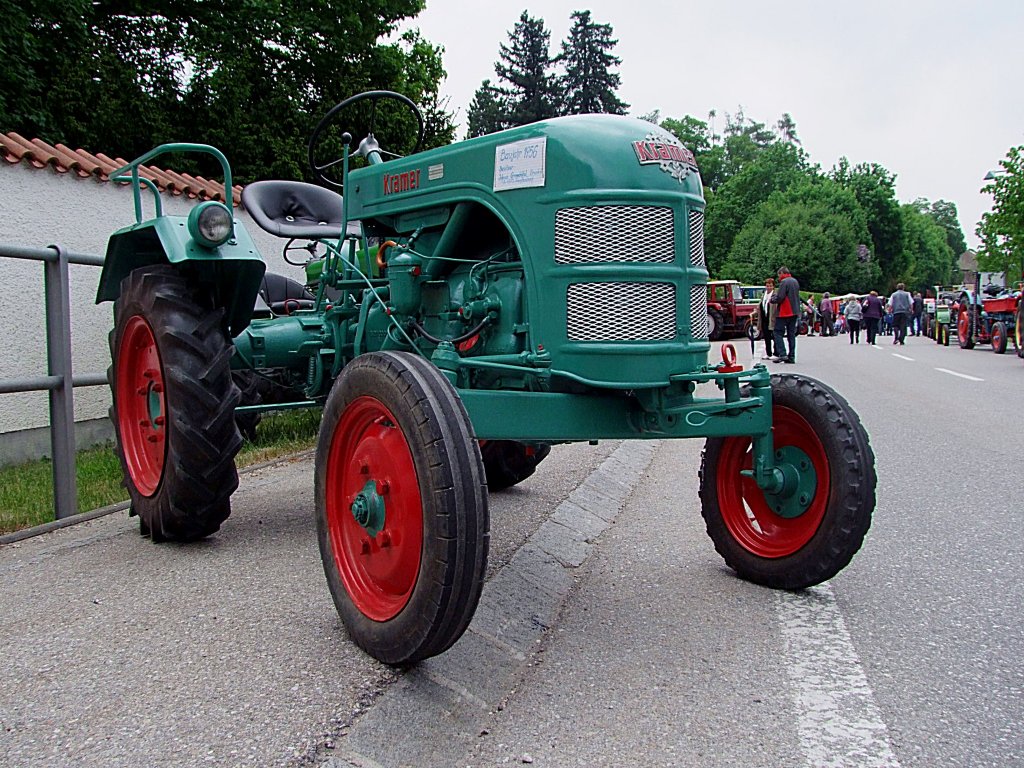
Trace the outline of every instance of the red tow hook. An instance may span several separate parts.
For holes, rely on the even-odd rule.
[[[737,356],[735,348],[732,343],[723,343],[721,347],[721,351],[723,363],[716,368],[720,373],[734,373],[744,370],[742,365],[737,364]]]

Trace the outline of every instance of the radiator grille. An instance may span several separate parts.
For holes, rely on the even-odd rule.
[[[555,262],[565,264],[611,262],[673,263],[675,254],[673,209],[666,207],[608,205],[605,206],[566,208],[556,211],[555,234]]]
[[[704,243],[704,212],[693,210],[689,214],[689,243],[690,261],[692,265],[703,268],[705,266]]]
[[[690,289],[690,308],[691,336],[695,339],[705,339],[709,337],[707,303],[707,285],[693,285]]]
[[[569,285],[567,293],[567,335],[570,340],[580,341],[671,340],[675,338],[676,315],[675,286],[667,283],[616,283],[586,283]]]

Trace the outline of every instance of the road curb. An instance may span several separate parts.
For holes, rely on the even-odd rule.
[[[486,584],[473,621],[465,635],[446,653],[421,663],[404,674],[351,728],[322,745],[313,763],[321,768],[452,765],[473,746],[487,713],[497,710],[514,690],[546,632],[554,625],[574,584],[573,570],[582,565],[593,551],[596,538],[612,524],[655,455],[657,441],[624,442],[559,505],[552,516],[518,549],[508,563]]]

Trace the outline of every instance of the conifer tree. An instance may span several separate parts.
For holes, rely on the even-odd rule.
[[[509,125],[523,125],[559,115],[556,95],[557,77],[551,72],[553,61],[549,54],[550,32],[545,28],[543,19],[532,19],[525,10],[509,36],[509,45],[500,44],[500,59],[495,65],[495,71],[502,83],[499,89],[505,98]]]
[[[498,88],[492,85],[490,80],[486,78],[476,92],[467,112],[467,120],[468,124],[467,139],[488,134],[508,128],[508,111],[504,97]]]
[[[624,115],[629,105],[622,102],[615,93],[621,82],[620,74],[611,70],[620,64],[621,60],[610,52],[618,41],[612,38],[612,25],[594,23],[589,10],[572,12],[573,23],[568,39],[561,44],[562,52],[555,60],[564,64],[565,74],[560,78],[563,95],[563,114],[607,113]]]

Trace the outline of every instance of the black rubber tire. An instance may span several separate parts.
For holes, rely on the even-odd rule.
[[[549,455],[551,449],[550,445],[544,444],[536,447],[515,441],[505,440],[491,440],[482,442],[481,451],[488,487],[491,492],[502,490],[516,485],[534,474],[537,465]]]
[[[240,395],[232,379],[229,362],[234,350],[224,331],[223,310],[211,307],[177,269],[165,264],[134,269],[123,281],[114,308],[115,326],[109,337],[112,362],[107,374],[114,400],[109,414],[115,427],[117,453],[131,502],[131,513],[140,516],[140,530],[155,540],[193,541],[215,533],[230,514],[230,497],[239,484],[234,459],[243,442],[232,416]],[[148,497],[139,490],[126,461],[118,412],[120,395],[116,384],[117,356],[123,332],[130,320],[138,315],[149,324],[161,361],[167,415],[165,456],[158,488]]]
[[[1024,358],[1024,301],[1015,310],[1014,337],[1016,352],[1018,357]]]
[[[1006,324],[1000,321],[996,321],[992,326],[991,331],[991,343],[993,351],[997,354],[1004,354],[1007,346],[1007,331]]]
[[[723,337],[724,327],[724,320],[721,313],[715,309],[708,309],[709,329],[709,341],[715,341]]]
[[[971,306],[969,298],[965,294],[960,301],[960,308],[957,315],[957,329],[958,343],[961,349],[969,350],[974,348],[975,320],[974,308]]]
[[[377,352],[362,355],[346,366],[332,388],[325,407],[316,453],[315,498],[319,546],[327,581],[338,612],[352,640],[373,657],[387,664],[409,664],[444,652],[460,638],[474,614],[482,590],[489,545],[489,514],[483,464],[470,419],[455,389],[438,369],[420,356],[402,352]],[[384,621],[372,620],[357,607],[344,584],[331,543],[327,504],[329,484],[340,483],[341,477],[328,477],[329,456],[337,425],[347,407],[358,398],[374,398],[392,413],[411,451],[422,507],[423,538],[419,569],[408,602],[394,617]]]
[[[941,328],[941,342],[943,346],[949,346],[951,334],[951,330],[949,324],[943,324]]]
[[[232,370],[232,377],[240,392],[239,406],[249,406],[260,405],[263,401],[260,390],[260,383],[259,376],[253,370]],[[262,419],[262,414],[258,411],[241,413],[236,411],[235,420],[240,432],[244,439],[250,442],[255,442],[257,435],[257,428]]]
[[[799,415],[817,438],[827,460],[829,479],[829,489],[822,519],[810,539],[796,551],[781,557],[770,558],[757,555],[741,544],[727,526],[720,508],[717,483],[719,462],[727,440],[743,440],[749,445],[749,438],[710,438],[706,441],[699,475],[702,510],[708,533],[726,564],[743,579],[777,589],[797,590],[818,584],[834,576],[846,566],[860,548],[870,525],[875,502],[876,478],[873,453],[867,435],[857,415],[845,400],[831,388],[813,379],[798,375],[772,375],[771,380],[774,420],[778,419],[776,408],[785,408]]]

